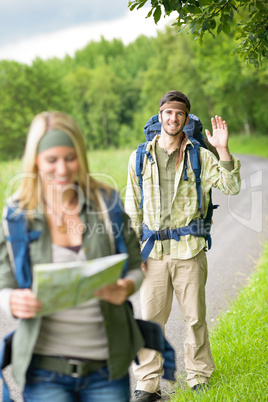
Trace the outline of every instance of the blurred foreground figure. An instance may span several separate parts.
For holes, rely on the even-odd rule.
[[[12,361],[13,375],[21,390],[25,401],[49,401],[66,402],[70,401],[129,402],[129,384],[128,367],[138,351],[145,344],[126,299],[139,288],[143,278],[139,246],[134,231],[130,228],[128,216],[124,212],[119,196],[114,190],[90,177],[84,140],[76,123],[69,115],[58,112],[43,112],[35,117],[30,127],[25,150],[21,185],[8,204],[13,204],[13,213],[6,217],[4,211],[0,234],[0,307],[11,317],[22,320],[12,339]],[[96,297],[74,308],[67,309],[42,317],[35,317],[42,310],[42,306],[31,289],[31,271],[34,264],[90,260],[122,252],[129,254],[127,274],[112,285],[106,286],[96,292]],[[26,235],[21,237],[25,243],[15,271],[5,226],[10,222],[19,230],[18,216],[26,220]],[[4,387],[4,400],[9,401],[8,392]],[[117,226],[115,235],[112,226]]]

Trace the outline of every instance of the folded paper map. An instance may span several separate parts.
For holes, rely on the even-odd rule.
[[[32,289],[38,299],[42,304],[42,310],[36,316],[42,316],[50,314],[60,310],[73,307],[83,303],[94,297],[94,292],[104,286],[115,283],[121,277],[125,262],[128,257],[127,253],[121,254],[113,255],[88,261],[79,261],[63,263],[37,264],[33,266],[33,284]]]

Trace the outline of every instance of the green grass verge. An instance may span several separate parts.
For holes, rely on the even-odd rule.
[[[177,387],[175,395],[172,396],[171,401],[175,402],[196,401],[248,402],[263,401],[268,401],[268,364],[267,360],[268,352],[268,278],[267,274],[268,258],[268,242],[264,249],[264,253],[252,276],[249,281],[248,285],[242,289],[237,298],[230,306],[228,311],[220,315],[219,320],[216,326],[210,330],[210,341],[216,369],[212,376],[209,390],[200,395],[193,393],[189,387],[185,389]]]
[[[92,151],[88,153],[88,157],[90,170],[94,175],[97,179],[102,180],[113,186],[123,194],[124,194],[126,186],[127,180],[127,170],[129,158],[134,149],[110,149],[108,150],[102,150]]]
[[[229,139],[229,147],[231,152],[235,154],[242,154],[255,155],[263,157],[268,158],[268,136],[230,136]]]
[[[96,179],[107,182],[119,191],[122,198],[124,198],[127,180],[127,169],[129,157],[133,151],[132,149],[120,149],[116,150],[111,149],[107,150],[102,150],[92,151],[88,153],[88,157],[90,169]],[[5,204],[5,200],[15,191],[17,185],[19,184],[21,168],[21,160],[14,160],[7,162],[0,162],[0,210],[2,211]]]

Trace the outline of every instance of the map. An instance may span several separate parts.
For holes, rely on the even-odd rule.
[[[128,257],[126,253],[103,257],[93,260],[62,263],[38,264],[33,267],[33,284],[32,289],[35,294],[37,299],[42,303],[42,310],[35,316],[41,316],[48,315],[57,311],[77,306],[95,297],[93,292],[107,285],[115,283],[121,277],[125,263]]]

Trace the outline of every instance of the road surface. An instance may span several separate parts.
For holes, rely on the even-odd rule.
[[[242,186],[240,194],[236,196],[225,196],[215,189],[213,193],[213,202],[221,206],[214,212],[212,235],[213,247],[207,254],[208,260],[208,278],[206,290],[207,306],[207,319],[209,327],[217,321],[217,317],[221,311],[226,309],[230,301],[234,299],[240,289],[247,283],[247,279],[253,271],[256,263],[262,252],[263,242],[268,239],[268,160],[263,158],[241,155],[239,158],[242,164],[241,172]],[[178,372],[184,372],[183,354],[184,326],[175,298],[172,311],[166,327],[166,334],[167,338],[176,350],[176,356]],[[140,317],[139,293],[131,297],[136,317]],[[1,337],[11,329],[10,323],[2,317],[0,324],[0,333]],[[163,392],[169,392],[169,383],[163,379],[162,384]],[[13,386],[15,401],[20,402],[21,400],[14,384]],[[135,389],[135,382],[131,373],[131,390]]]

